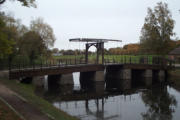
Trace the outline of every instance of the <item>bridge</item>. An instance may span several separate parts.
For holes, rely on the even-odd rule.
[[[42,62],[38,65],[32,64],[34,65],[28,66],[23,64],[14,66],[12,65],[10,66],[9,79],[18,79],[22,81],[32,81],[39,86],[43,86],[43,80],[45,75],[49,76],[48,77],[48,84],[51,85],[58,85],[56,84],[65,85],[69,84],[73,86],[73,80],[72,73],[76,72],[80,72],[80,83],[82,89],[99,88],[99,83],[106,84],[106,89],[117,88],[123,90],[130,89],[132,84],[135,84],[139,79],[144,84],[148,85],[152,85],[154,79],[157,79],[156,82],[163,82],[167,75],[167,71],[173,68],[173,62],[163,57],[159,57],[155,56],[153,57],[145,56],[139,57],[129,56],[125,56],[118,59],[104,59],[104,43],[110,41],[114,41],[119,42],[118,40],[96,39],[70,39],[70,41],[75,41],[86,42],[86,50],[85,59],[58,59],[54,61],[48,62]],[[88,50],[91,46],[95,46],[97,49],[97,53],[96,60],[93,64],[88,61]],[[102,57],[100,63],[99,58],[100,54]]]

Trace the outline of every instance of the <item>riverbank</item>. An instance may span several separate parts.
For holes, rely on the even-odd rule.
[[[180,88],[180,69],[176,69],[169,72],[169,81],[173,83],[176,87]]]
[[[77,118],[73,117],[62,111],[56,108],[51,104],[47,101],[39,97],[34,94],[35,87],[33,85],[29,84],[21,84],[18,82],[14,80],[9,80],[5,78],[0,78],[0,82],[1,88],[0,86],[1,92],[1,94],[6,93],[7,93],[7,90],[5,89],[10,89],[13,93],[14,91],[16,95],[13,94],[13,99],[10,96],[9,102],[13,102],[12,100],[16,97],[21,100],[20,101],[22,102],[18,102],[16,106],[13,107],[21,107],[18,112],[22,112],[24,114],[22,115],[26,117],[30,116],[33,111],[37,111],[34,109],[38,109],[36,110],[41,112],[38,115],[40,114],[45,117],[49,119],[47,120],[77,120]],[[33,107],[29,113],[25,113],[25,111],[28,111],[28,107],[22,107],[22,104],[26,106],[27,105],[29,105],[29,108]],[[32,120],[34,120],[33,118],[32,116]],[[26,120],[30,120],[29,118]],[[8,96],[5,97],[8,98]],[[37,120],[42,120],[40,119],[39,119]],[[24,108],[25,110],[22,109]],[[1,96],[3,96],[2,94]],[[44,120],[46,120],[45,118]],[[26,103],[28,104],[25,104]]]

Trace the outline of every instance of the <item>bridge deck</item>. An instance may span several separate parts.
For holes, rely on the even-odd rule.
[[[9,76],[10,79],[16,79],[22,77],[31,77],[36,76],[49,75],[66,74],[76,72],[84,72],[95,71],[99,71],[104,70],[104,66],[102,65],[93,65],[95,64],[91,65],[84,64],[80,65],[75,65],[61,66],[57,66],[45,67],[33,68],[19,69],[11,70]]]
[[[17,69],[11,70],[9,74],[9,78],[12,79],[16,79],[22,77],[31,77],[36,76],[49,75],[66,74],[76,72],[82,72],[97,71],[101,71],[105,69],[106,68],[110,68],[114,69],[118,68],[126,69],[124,68],[131,69],[144,69],[161,70],[167,70],[172,68],[169,66],[156,65],[140,64],[107,64],[103,65],[97,64],[82,64],[80,65],[76,65],[60,66],[42,67],[35,68]]]

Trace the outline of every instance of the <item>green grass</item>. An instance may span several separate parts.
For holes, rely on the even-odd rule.
[[[17,82],[13,80],[9,80],[0,78],[0,82],[4,84],[11,89],[16,92],[23,97],[31,104],[35,106],[45,114],[49,115],[50,116],[56,120],[77,120],[77,118],[73,117],[62,111],[56,108],[51,104],[49,102],[38,96],[36,96],[34,92],[35,88],[33,85],[22,84]]]
[[[142,58],[146,58],[146,62],[147,60],[148,64],[152,64],[152,61],[153,57],[158,56],[156,55],[105,55],[104,58],[106,62],[110,62],[123,63],[132,63],[137,64],[135,63],[140,63],[140,59]],[[64,55],[60,56],[55,56],[54,59],[60,59],[64,60],[69,59],[74,60],[75,58],[78,59],[85,59],[84,55],[76,55],[78,56],[72,55]],[[89,55],[88,58],[89,63],[95,63],[96,59],[96,55]],[[99,61],[101,62],[101,58],[102,59],[100,55],[99,59],[100,59]]]
[[[169,71],[170,79],[170,81],[174,83],[179,89],[180,87],[180,69],[174,69],[176,70]]]

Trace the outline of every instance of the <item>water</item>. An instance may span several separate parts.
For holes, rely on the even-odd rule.
[[[68,94],[64,95],[61,93],[56,94],[54,98],[49,97],[48,100],[50,100],[54,106],[64,111],[73,116],[75,116],[81,119],[82,120],[179,120],[180,116],[180,107],[178,107],[178,103],[180,103],[180,92],[174,88],[168,85],[156,85],[151,88],[139,87],[141,88],[136,88],[132,90],[125,93],[107,93],[105,90],[103,94],[91,93],[73,93],[69,96]],[[77,86],[79,84],[78,80],[79,76],[76,72],[76,74],[74,74],[74,79]]]

